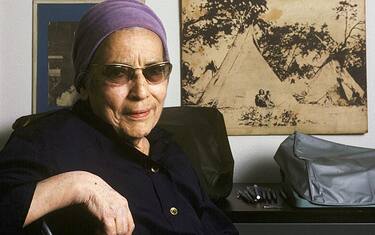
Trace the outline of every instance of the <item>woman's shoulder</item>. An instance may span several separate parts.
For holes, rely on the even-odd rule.
[[[81,135],[88,135],[87,133],[88,125],[76,115],[69,109],[63,109],[34,115],[30,115],[19,118],[13,125],[14,133],[11,135],[19,138],[28,139],[34,143],[42,142],[45,143],[50,143],[63,141],[67,141],[75,139],[74,136]]]

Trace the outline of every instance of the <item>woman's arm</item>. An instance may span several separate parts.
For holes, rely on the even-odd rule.
[[[101,178],[91,173],[83,171],[72,171],[53,176],[39,182],[36,187],[24,224],[26,226],[45,215],[53,211],[75,204],[84,204],[88,209],[103,225],[105,234],[131,234],[134,229],[134,222],[126,199],[112,188]]]

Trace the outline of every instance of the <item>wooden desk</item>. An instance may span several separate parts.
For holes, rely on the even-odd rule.
[[[252,204],[248,204],[236,197],[239,189],[243,189],[248,185],[253,185],[249,183],[250,184],[234,184],[231,194],[229,195],[227,199],[217,204],[227,215],[234,223],[375,223],[375,208],[305,208],[307,209],[294,208],[289,206],[282,198],[279,203],[280,208],[268,209],[264,209],[263,207],[266,203]],[[281,186],[277,184],[257,184],[259,185],[278,189]]]

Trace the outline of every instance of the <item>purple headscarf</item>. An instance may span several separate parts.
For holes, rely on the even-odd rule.
[[[160,19],[156,15],[148,6],[136,0],[108,0],[94,6],[81,18],[75,37],[73,48],[73,62],[75,71],[74,84],[77,90],[83,85],[82,83],[88,68],[88,66],[96,50],[102,41],[112,33],[121,29],[127,28],[138,27],[144,28],[152,31],[158,35],[162,42],[164,50],[164,58],[169,61],[165,30]]]

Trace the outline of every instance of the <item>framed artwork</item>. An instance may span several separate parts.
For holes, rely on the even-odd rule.
[[[73,81],[74,71],[71,57],[72,45],[74,38],[74,33],[81,17],[88,9],[102,0],[34,0],[33,5],[33,95],[32,99],[33,113],[44,112],[70,106],[77,100],[78,94],[73,85]]]
[[[182,105],[215,107],[223,114],[229,135],[253,135],[288,134],[298,131],[311,134],[345,134],[364,133],[368,131],[367,110],[365,8],[365,0],[345,0],[319,1],[300,0],[297,5],[294,1],[267,0],[263,1],[251,0],[181,0],[181,101]]]

